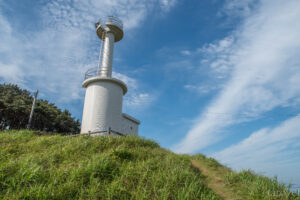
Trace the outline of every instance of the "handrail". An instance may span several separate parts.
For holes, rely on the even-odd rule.
[[[91,68],[87,70],[84,76],[84,80],[94,77],[102,76],[100,75],[102,74],[106,74],[103,72],[107,72],[109,70],[105,70],[101,69],[100,70],[97,68]]]
[[[118,132],[119,131],[113,131],[115,130],[107,129],[109,130],[98,131],[86,133],[78,134],[70,135],[68,135],[72,137],[76,136],[85,135],[90,135],[88,136],[101,133],[107,133],[108,137],[109,135],[110,137],[111,133],[114,133],[120,136],[126,136],[126,134]]]
[[[123,29],[123,22],[118,18],[114,16],[109,16],[102,18],[98,19],[98,20],[95,24],[96,29],[99,26],[104,26],[106,23],[106,25],[109,24],[115,25],[119,27],[121,29]]]
[[[112,24],[117,26],[121,29],[123,29],[123,24],[121,20],[116,17],[112,16],[108,16],[107,19],[106,24]]]

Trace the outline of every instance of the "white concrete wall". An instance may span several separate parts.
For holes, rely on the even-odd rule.
[[[121,129],[122,133],[127,134],[139,135],[138,134],[138,128],[139,124],[127,118],[122,115],[122,127]]]
[[[121,132],[122,116],[122,110],[123,90],[120,85],[113,82],[105,81],[95,81],[97,82],[92,82],[87,85],[84,105],[82,121],[81,129],[81,133],[95,132],[99,131],[106,130],[111,126],[111,129],[116,131]]]

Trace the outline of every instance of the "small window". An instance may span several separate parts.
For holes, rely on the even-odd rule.
[[[133,129],[131,125],[130,129],[132,130]]]

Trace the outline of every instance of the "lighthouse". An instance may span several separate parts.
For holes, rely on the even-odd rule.
[[[97,67],[90,69],[85,73],[85,77],[82,86],[86,89],[83,112],[81,128],[81,134],[92,133],[103,135],[125,135],[129,134],[138,135],[138,128],[140,121],[129,115],[122,112],[123,97],[127,92],[127,87],[124,82],[116,78],[112,77],[112,69],[114,44],[122,39],[124,34],[123,29],[123,24],[121,20],[113,16],[109,16],[102,21],[100,21],[95,24],[96,32],[100,40],[101,46],[100,44],[99,62]]]

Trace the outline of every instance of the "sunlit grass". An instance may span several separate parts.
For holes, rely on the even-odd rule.
[[[38,136],[30,131],[11,131],[0,134],[0,199],[136,199],[140,200],[147,199],[220,199],[216,194],[203,183],[203,175],[192,167],[189,156],[180,156],[160,148],[157,143],[137,137],[122,137],[118,138],[108,137],[96,137],[82,136],[72,137],[56,135],[52,136]]]
[[[278,182],[276,176],[272,179],[266,177],[255,173],[250,170],[244,170],[240,172],[235,172],[228,168],[222,165],[212,158],[207,158],[199,153],[198,155],[194,156],[194,159],[198,160],[208,171],[212,176],[216,176],[220,177],[221,181],[224,182],[228,190],[232,190],[236,195],[240,197],[239,199],[260,200],[300,200],[299,193],[290,191],[290,186]]]

